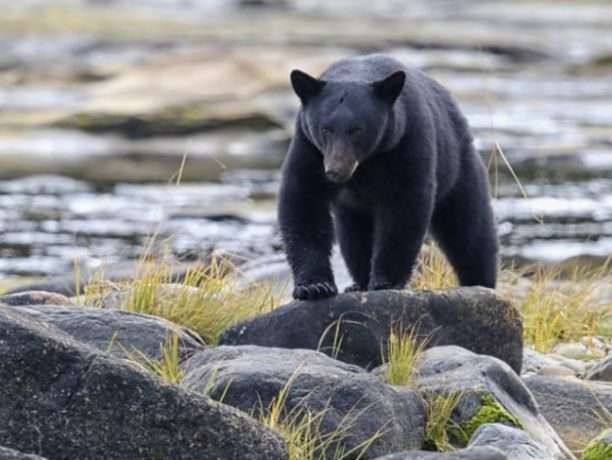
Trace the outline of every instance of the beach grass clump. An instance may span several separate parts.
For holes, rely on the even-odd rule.
[[[239,269],[230,262],[229,258],[213,254],[208,262],[191,264],[178,280],[176,274],[176,262],[168,257],[155,258],[151,257],[144,257],[140,259],[135,275],[128,280],[118,283],[107,280],[102,273],[86,286],[84,296],[80,299],[82,303],[103,306],[105,300],[109,295],[116,294],[119,301],[115,307],[127,311],[151,315],[164,318],[176,324],[184,326],[198,333],[207,344],[214,345],[223,330],[238,322],[270,311],[281,304],[282,294],[275,293],[271,285],[253,283],[246,287],[239,287],[234,275]]]
[[[549,352],[559,343],[587,339],[595,337],[612,337],[612,296],[607,296],[601,291],[605,288],[605,278],[610,276],[610,269],[607,265],[593,272],[575,265],[569,276],[562,274],[560,267],[537,267],[531,277],[531,282],[526,294],[519,302],[518,307],[522,316],[524,342],[538,352]]]
[[[180,366],[181,361],[179,337],[178,333],[173,333],[165,342],[161,348],[161,359],[152,358],[139,350],[131,352],[124,350],[125,356],[129,363],[143,370],[158,376],[171,383],[178,384],[181,382],[183,375]]]
[[[345,441],[350,434],[352,422],[360,413],[351,411],[341,420],[333,431],[326,431],[322,429],[322,424],[327,408],[320,411],[312,411],[301,402],[290,410],[287,406],[287,397],[291,386],[299,374],[299,368],[280,390],[278,394],[267,407],[260,411],[259,419],[261,423],[279,433],[287,443],[289,454],[289,460],[334,460],[359,459],[363,457],[368,449],[381,435],[382,431],[376,432],[368,439],[352,447],[347,446]]]
[[[418,369],[418,363],[422,354],[426,347],[428,342],[428,337],[419,337],[415,328],[404,328],[400,326],[391,330],[387,342],[386,351],[383,346],[382,361],[384,368],[383,377],[388,384],[414,387]]]
[[[431,243],[428,250],[422,250],[418,258],[414,272],[408,287],[416,290],[435,289],[442,289],[451,287],[455,287],[458,285],[455,273],[440,249],[433,243]]]
[[[450,435],[460,429],[457,423],[452,420],[453,412],[463,397],[463,392],[454,390],[446,393],[439,392],[426,396],[426,415],[425,438],[424,446],[426,450],[442,452],[451,452],[455,450],[449,439]]]

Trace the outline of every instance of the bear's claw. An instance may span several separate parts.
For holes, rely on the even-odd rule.
[[[368,290],[356,283],[355,283],[345,288],[344,292],[347,293]]]
[[[318,283],[296,285],[293,292],[293,298],[300,300],[313,300],[331,297],[335,296],[338,293],[337,288],[333,282],[320,282]]]

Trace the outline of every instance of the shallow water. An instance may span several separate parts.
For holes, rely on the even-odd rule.
[[[577,255],[604,258],[612,253],[612,81],[610,73],[612,7],[604,2],[491,1],[479,0],[352,1],[292,0],[236,1],[148,0],[143,2],[82,0],[0,2],[0,230],[0,277],[50,275],[70,273],[75,262],[92,267],[137,258],[150,234],[167,243],[175,254],[199,258],[216,247],[251,258],[281,251],[275,216],[275,194],[278,187],[278,167],[290,137],[297,101],[289,88],[287,76],[293,66],[316,72],[334,59],[356,53],[385,52],[432,75],[452,91],[472,126],[478,151],[487,159],[491,150],[499,147],[519,176],[527,197],[511,178],[500,154],[490,168],[503,174],[492,178],[503,256],[520,260],[560,261]],[[93,128],[85,117],[72,124],[61,124],[75,114],[95,115],[99,112],[110,116],[111,126]],[[167,185],[187,151],[189,155],[181,186]],[[127,114],[140,124],[137,133],[114,121]],[[190,109],[173,118],[164,118],[165,110],[175,104]],[[193,106],[202,126],[192,125]]]
[[[274,196],[278,186],[278,172],[244,171],[227,174],[222,182],[180,185],[120,184],[101,190],[85,182],[58,176],[39,176],[0,182],[0,276],[59,275],[69,272],[76,261],[90,267],[136,258],[142,251],[149,236],[157,234],[157,241],[166,241],[173,253],[191,257],[202,257],[215,247],[249,258],[281,252],[281,248],[276,222]],[[556,261],[579,255],[605,256],[612,253],[612,180],[602,178],[588,181],[523,183],[528,197],[523,199],[515,184],[506,178],[497,189],[498,196],[494,203],[498,218],[503,256],[533,260]]]

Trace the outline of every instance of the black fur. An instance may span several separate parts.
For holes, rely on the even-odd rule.
[[[291,76],[293,87],[302,102],[293,139],[283,167],[283,175],[279,198],[279,222],[288,260],[293,272],[296,298],[311,299],[334,296],[337,292],[329,260],[335,233],[343,256],[355,283],[349,290],[402,289],[408,280],[419,251],[428,230],[432,233],[454,268],[462,285],[478,285],[494,287],[496,282],[498,242],[490,200],[489,183],[483,163],[474,150],[468,124],[451,96],[442,86],[417,70],[407,68],[392,58],[380,55],[344,59],[334,64],[317,79],[295,70]],[[335,231],[331,213],[335,215]]]

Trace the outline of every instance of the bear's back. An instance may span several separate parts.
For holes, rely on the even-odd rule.
[[[382,54],[371,54],[369,55],[352,57],[340,60],[331,65],[328,69],[324,71],[320,77],[321,79],[331,81],[358,81],[371,82],[383,79],[395,72],[401,70],[411,74],[415,69],[408,69],[396,59]]]

